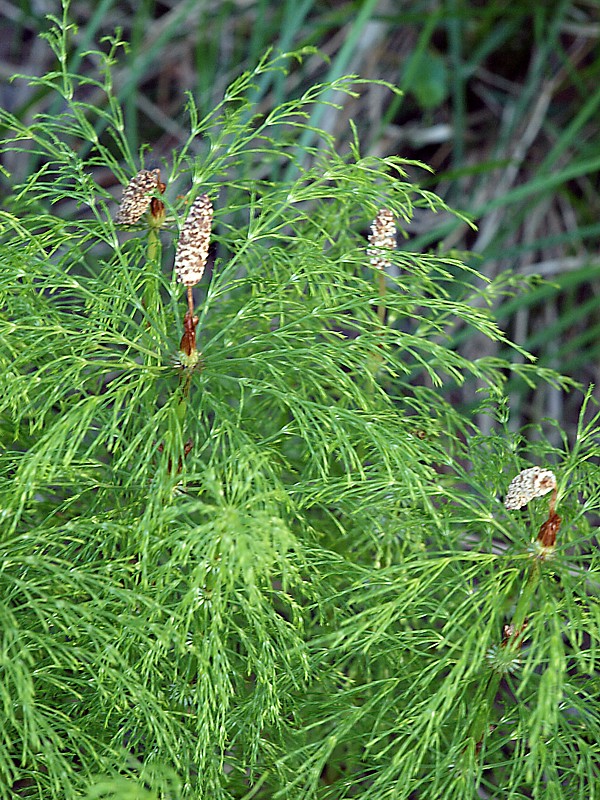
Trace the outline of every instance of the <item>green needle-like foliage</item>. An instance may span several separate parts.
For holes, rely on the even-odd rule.
[[[576,440],[556,449],[538,433],[509,433],[503,386],[512,364],[495,358],[465,359],[452,346],[456,324],[510,346],[486,309],[495,298],[524,290],[509,274],[488,283],[453,257],[400,250],[389,253],[392,268],[383,283],[371,265],[365,233],[380,208],[389,208],[402,229],[416,208],[445,209],[439,198],[407,182],[402,159],[363,157],[351,128],[347,153],[340,155],[322,130],[319,149],[301,145],[307,119],[325,93],[359,91],[356,80],[347,76],[264,113],[251,105],[254,88],[264,74],[284,68],[286,57],[267,59],[229,86],[220,105],[203,118],[190,97],[190,139],[161,167],[167,216],[145,217],[128,231],[116,230],[112,198],[98,180],[109,169],[124,183],[137,172],[109,75],[120,43],[115,39],[95,81],[72,73],[67,57],[68,22],[63,19],[48,37],[57,55],[57,71],[33,82],[56,94],[58,112],[24,123],[3,111],[4,148],[35,152],[37,166],[1,210],[0,419],[0,798],[290,798],[599,798],[600,711],[597,655],[600,614],[593,526],[600,510],[598,418],[587,395]],[[179,351],[187,299],[172,270],[175,243],[191,200],[205,192],[214,204],[213,265],[194,292],[198,357],[192,361]],[[526,511],[508,512],[500,501],[514,475],[531,464],[553,465],[559,481],[557,542],[545,549],[534,539],[548,512],[548,498],[535,499]],[[479,435],[466,411],[452,405],[452,387],[477,381],[494,433]],[[512,369],[531,383],[560,376],[521,364]],[[90,89],[103,90],[104,103],[88,103]],[[299,167],[277,182],[288,163]]]

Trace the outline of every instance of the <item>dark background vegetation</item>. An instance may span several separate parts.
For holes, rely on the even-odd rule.
[[[538,275],[544,280],[499,304],[496,316],[511,338],[537,356],[540,364],[559,370],[584,385],[599,382],[600,340],[599,178],[600,156],[600,6],[597,0],[566,2],[426,0],[422,2],[311,0],[185,0],[73,1],[69,13],[79,26],[71,38],[73,68],[95,76],[99,64],[86,51],[119,28],[130,47],[120,52],[115,74],[116,93],[126,109],[126,132],[133,152],[146,148],[145,163],[161,164],[168,175],[169,154],[187,139],[186,93],[192,93],[205,113],[220,100],[226,85],[242,71],[253,67],[269,47],[286,52],[309,44],[319,49],[300,64],[290,61],[289,75],[267,75],[256,91],[264,111],[313,84],[346,73],[389,82],[405,90],[401,99],[381,85],[363,84],[356,99],[331,97],[341,105],[316,109],[313,121],[336,135],[341,152],[349,145],[349,120],[356,122],[364,154],[397,155],[425,162],[435,170],[433,176],[415,168],[414,178],[477,221],[477,232],[453,217],[419,211],[400,247],[456,252],[490,278],[505,270]],[[51,50],[40,35],[49,29],[48,14],[63,16],[60,4],[50,0],[2,1],[3,33],[0,43],[1,104],[27,122],[38,112],[52,112],[53,96],[21,80],[9,81],[15,73],[41,75],[56,68]],[[548,385],[532,391],[516,384],[510,390],[513,427],[551,417],[569,433],[576,420],[581,398]],[[13,152],[4,156],[3,195],[30,173],[36,156]],[[456,347],[474,356],[499,345],[458,333]],[[94,177],[120,198],[121,185],[108,170]],[[467,405],[474,401],[476,386],[468,385],[450,399]],[[105,95],[90,90],[89,101],[102,103]],[[61,214],[77,214],[76,206],[66,203]],[[271,165],[265,164],[264,177],[274,177]]]

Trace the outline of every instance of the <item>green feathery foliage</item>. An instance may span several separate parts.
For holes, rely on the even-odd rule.
[[[503,384],[511,370],[528,381],[561,378],[530,365],[461,357],[451,345],[456,324],[510,346],[486,309],[494,298],[526,289],[508,273],[489,283],[454,258],[400,249],[390,252],[387,279],[373,269],[364,234],[380,208],[390,209],[401,227],[417,208],[446,209],[436,196],[406,181],[403,159],[363,157],[351,127],[349,155],[339,155],[323,130],[317,147],[300,144],[310,113],[331,92],[357,92],[356,77],[343,77],[264,113],[251,104],[255,86],[266,73],[284,69],[291,55],[267,58],[228,87],[221,104],[203,118],[189,97],[190,140],[161,168],[167,191],[153,193],[167,208],[123,232],[114,224],[115,204],[98,177],[110,169],[124,184],[146,165],[129,151],[122,110],[111,89],[111,67],[123,43],[112,40],[95,81],[72,72],[66,56],[70,26],[65,16],[47,37],[57,56],[56,71],[31,82],[57,95],[56,112],[25,123],[3,111],[4,149],[35,153],[35,168],[1,210],[0,421],[1,660],[0,797],[73,798],[324,798],[598,798],[600,717],[597,653],[600,616],[594,525],[600,506],[598,415],[586,396],[576,441],[552,447],[541,434],[510,433]],[[194,291],[198,360],[180,353],[186,299],[173,271],[174,246],[191,200],[205,192],[214,203],[213,266]],[[500,499],[523,466],[552,466],[558,474],[558,496],[533,500],[526,511],[507,511]],[[465,411],[452,406],[452,387],[469,380],[481,386],[481,407],[494,417],[493,433],[480,436]],[[534,541],[547,515],[558,533],[556,546]],[[284,181],[272,180],[288,163],[295,167]],[[104,94],[104,103],[89,103],[92,89]]]

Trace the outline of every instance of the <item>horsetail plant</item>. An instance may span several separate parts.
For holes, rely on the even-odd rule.
[[[175,260],[175,269],[178,281],[182,283],[189,290],[200,282],[204,272],[208,256],[213,215],[213,206],[208,196],[204,194],[197,197],[192,204],[180,234]]]
[[[184,331],[180,344],[180,352],[181,364],[189,371],[197,366],[199,358],[196,343],[196,329],[198,322],[198,317],[194,315],[193,287],[199,283],[203,275],[208,257],[213,216],[213,206],[208,196],[204,194],[196,198],[191,207],[181,231],[177,247],[174,267],[178,281],[186,287],[187,307],[183,323]],[[186,385],[189,391],[189,380]]]
[[[52,23],[51,43],[59,69],[29,81],[59,114],[37,114],[26,122],[0,107],[5,133],[0,150],[27,155],[27,178],[8,184],[0,222],[0,800],[75,800],[146,795],[153,800],[417,800],[512,796],[559,800],[597,797],[600,706],[589,679],[598,668],[597,563],[590,520],[600,512],[597,467],[600,421],[588,396],[576,434],[559,450],[541,426],[514,432],[504,417],[507,379],[566,383],[555,373],[526,363],[493,319],[494,302],[524,287],[508,273],[487,281],[453,255],[396,248],[395,225],[404,236],[414,211],[452,213],[438,197],[407,179],[416,163],[361,154],[358,135],[344,154],[327,131],[318,131],[319,149],[301,144],[314,110],[334,97],[364,90],[354,77],[335,78],[270,109],[261,88],[291,68],[290,54],[266,57],[232,83],[214,109],[193,97],[177,117],[182,146],[161,153],[172,187],[202,185],[205,192],[192,203],[177,246],[172,203],[163,217],[159,171],[145,169],[126,191],[115,221],[104,176],[136,171],[133,154],[153,143],[131,142],[111,76],[124,43],[74,45],[66,18]],[[572,540],[545,559],[531,550],[528,525],[539,518],[551,480],[542,470],[512,489],[509,510],[498,501],[504,465],[513,462],[517,445],[525,457],[559,464],[566,485],[560,503]],[[218,261],[197,322],[193,294],[207,265],[216,188],[220,194]],[[468,328],[483,341],[502,344],[507,357],[465,357],[454,339]],[[454,392],[467,382],[477,387],[481,405],[460,408]],[[485,410],[494,430],[480,433],[473,420]],[[77,73],[81,62],[101,71],[92,78]],[[557,534],[555,521],[544,530],[543,547]],[[302,173],[286,173],[286,164],[301,158]],[[363,234],[379,208],[368,243]]]
[[[368,239],[370,246],[367,251],[371,264],[377,271],[378,288],[380,300],[377,311],[378,318],[382,325],[385,320],[385,309],[384,300],[386,292],[386,283],[385,270],[392,266],[387,252],[394,250],[397,246],[396,238],[397,232],[393,212],[386,208],[380,208],[373,222]]]
[[[543,496],[551,491],[556,492],[556,478],[553,472],[548,469],[542,469],[538,467],[532,467],[521,471],[510,483],[505,500],[505,507],[510,510],[519,509],[526,505],[535,498]]]
[[[369,242],[371,246],[368,250],[371,265],[376,269],[383,271],[391,266],[391,262],[386,252],[393,250],[397,247],[396,237],[397,233],[393,212],[390,209],[382,208],[378,210],[376,217],[371,226],[371,232],[368,237]]]
[[[487,724],[491,733],[495,728],[494,724],[489,722],[497,696],[501,679],[507,673],[514,673],[520,666],[520,653],[528,624],[528,617],[535,608],[535,596],[541,576],[537,557],[530,569],[519,596],[511,622],[503,625],[503,637],[500,645],[492,645],[487,654],[492,671],[488,678],[485,695],[480,697],[480,709],[470,732],[477,748],[481,746]],[[557,481],[554,472],[550,469],[534,466],[523,470],[510,482],[504,502],[505,507],[509,510],[521,509],[535,499],[552,492],[550,501],[548,518],[541,526],[536,543],[537,555],[542,560],[552,553],[561,521],[555,511],[557,491]]]
[[[160,181],[160,169],[148,170],[143,169],[138,172],[125,188],[121,202],[115,218],[115,225],[131,226],[138,223],[151,204],[152,199],[151,194],[162,189],[163,193],[165,186]],[[158,216],[159,208],[156,206],[152,216]]]

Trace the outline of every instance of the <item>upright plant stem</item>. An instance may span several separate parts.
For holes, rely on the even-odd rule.
[[[513,651],[516,657],[521,646],[524,629],[526,625],[526,617],[532,605],[532,601],[539,582],[540,573],[538,561],[536,559],[530,568],[528,580],[521,592],[511,623],[508,628],[511,632],[507,639],[503,642],[502,646]],[[468,736],[479,746],[487,729],[491,723],[492,711],[500,683],[504,673],[495,669],[489,676],[483,695],[479,703],[479,711],[472,725]]]
[[[152,268],[146,270],[145,280],[142,301],[144,307],[149,317],[147,327],[150,328],[150,320],[157,317],[160,313],[160,293],[156,267],[160,264],[161,250],[160,241],[157,228],[151,226],[148,231],[147,262]]]
[[[384,302],[386,294],[386,286],[385,273],[380,270],[377,274],[379,296],[381,301],[378,305],[377,310],[377,316],[382,327],[382,329],[385,323],[385,306]]]

